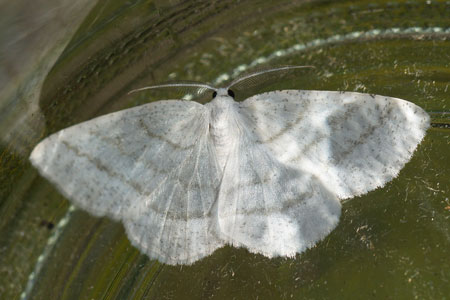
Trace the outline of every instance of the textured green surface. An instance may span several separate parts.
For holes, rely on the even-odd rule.
[[[131,246],[121,225],[105,218],[95,218],[82,211],[75,211],[67,219],[67,225],[48,228],[48,221],[57,225],[70,205],[53,187],[36,173],[27,162],[27,154],[16,150],[13,144],[0,144],[0,294],[7,299],[18,299],[30,281],[29,299],[352,299],[445,299],[450,293],[450,264],[448,259],[450,243],[450,129],[433,127],[399,176],[383,188],[345,202],[339,226],[314,248],[292,259],[270,259],[249,253],[245,250],[226,247],[191,266],[171,267],[151,261]],[[169,80],[194,80],[212,82],[220,75],[297,44],[338,36],[335,41],[265,61],[261,66],[288,64],[316,66],[315,70],[301,72],[279,83],[276,76],[262,86],[250,87],[245,93],[252,94],[277,88],[338,90],[358,91],[403,98],[416,103],[432,114],[432,121],[449,125],[450,95],[450,33],[425,33],[424,29],[436,27],[446,30],[450,27],[450,3],[442,1],[323,1],[102,1],[88,15],[45,81],[39,102],[42,115],[30,117],[45,119],[44,129],[36,129],[35,135],[43,136],[92,117],[154,100],[175,97],[170,91],[126,96],[127,92],[133,88]],[[343,38],[346,34],[398,28],[403,29],[421,27],[420,33],[374,34],[358,38]],[[29,278],[41,255],[42,265],[35,277]],[[58,236],[52,245],[52,236]]]

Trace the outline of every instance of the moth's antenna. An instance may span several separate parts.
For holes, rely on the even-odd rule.
[[[126,94],[130,94],[135,92],[139,92],[144,90],[160,88],[173,87],[196,87],[213,90],[213,91],[217,91],[217,89],[216,88],[206,84],[188,83],[174,83],[170,84],[165,84],[150,86],[140,88],[132,90]]]
[[[284,67],[279,67],[271,69],[264,70],[255,72],[236,79],[229,84],[227,88],[228,89],[234,85],[244,80],[246,80],[252,77],[254,77],[262,75],[266,73],[279,71],[286,70],[294,69],[309,68],[316,68],[313,66],[282,66]]]

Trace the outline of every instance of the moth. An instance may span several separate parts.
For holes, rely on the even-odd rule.
[[[429,115],[413,103],[397,98],[352,92],[298,90],[280,90],[254,95],[241,102],[234,101],[233,84],[263,74],[259,72],[238,79],[225,88],[217,88],[204,84],[171,84],[143,88],[138,90],[171,86],[195,86],[212,90],[214,98],[207,104],[184,100],[163,100],[108,114],[62,130],[49,136],[36,146],[30,156],[30,162],[74,204],[96,216],[106,216],[122,222],[131,243],[151,258],[169,264],[191,264],[228,244],[270,257],[295,255],[314,245],[336,227],[341,213],[341,201],[363,194],[382,186],[397,176],[423,138],[429,125]],[[263,72],[280,71],[282,67]]]

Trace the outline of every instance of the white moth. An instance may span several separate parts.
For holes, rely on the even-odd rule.
[[[122,221],[132,244],[150,257],[168,264],[190,264],[206,256],[226,244],[247,248],[251,252],[268,256],[293,256],[311,247],[334,229],[338,222],[341,208],[340,200],[360,195],[382,186],[395,177],[410,158],[429,126],[429,117],[424,110],[410,102],[396,98],[351,92],[288,90],[274,91],[253,96],[242,102],[235,102],[229,88],[216,88],[206,85],[187,84],[215,90],[213,101],[203,105],[193,101],[175,100],[159,101],[105,115],[62,130],[46,138],[35,147],[30,157],[32,164],[68,198],[76,205],[97,216],[106,216]],[[233,83],[258,75],[262,72],[249,75]]]

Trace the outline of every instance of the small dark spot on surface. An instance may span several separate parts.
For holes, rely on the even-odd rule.
[[[50,221],[42,220],[39,225],[42,227],[46,227],[49,231],[50,230],[54,228],[54,223]]]

